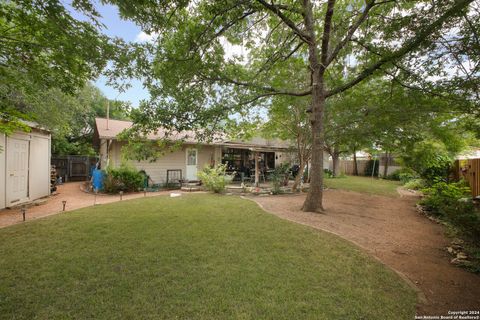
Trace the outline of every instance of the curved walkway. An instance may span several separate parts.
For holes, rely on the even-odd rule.
[[[68,211],[90,206],[109,203],[113,202],[120,201],[119,195],[107,195],[99,194],[95,199],[95,195],[84,192],[80,190],[80,186],[85,182],[70,182],[58,186],[57,192],[53,195],[47,198],[45,203],[37,206],[28,207],[26,214],[26,221],[28,221],[62,212],[63,208],[63,201],[66,201],[66,211]],[[18,208],[0,210],[0,228],[23,222],[22,215],[19,208]],[[144,197],[144,192],[128,194],[123,195],[124,200]],[[158,192],[147,192],[146,195],[148,197],[168,194],[172,191],[162,191]]]
[[[356,244],[398,272],[404,275],[420,289],[425,297],[418,302],[417,315],[447,315],[447,311],[470,310],[480,310],[480,277],[450,264],[450,257],[445,248],[449,243],[442,226],[434,223],[417,213],[415,207],[416,197],[402,197],[394,198],[369,195],[339,190],[327,190],[324,195],[324,206],[327,214],[306,213],[300,210],[306,195],[289,195],[270,197],[249,197],[267,211],[282,218],[336,234]]]

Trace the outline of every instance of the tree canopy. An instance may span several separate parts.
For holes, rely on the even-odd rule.
[[[98,13],[90,1],[73,1],[71,10],[67,9],[61,1],[18,0],[0,2],[0,117],[1,121],[0,132],[10,132],[16,128],[22,128],[21,119],[31,119],[31,115],[25,113],[26,110],[41,113],[47,102],[45,94],[54,103],[60,92],[73,95],[79,91],[87,82],[96,78],[105,67],[109,59],[113,59],[114,47],[120,40],[113,40],[102,34]],[[71,15],[73,10],[85,16],[85,21],[77,20]]]
[[[125,1],[110,0],[118,5],[122,16],[133,20],[147,32],[157,34],[155,42],[145,47],[141,54],[132,54],[138,76],[143,77],[153,99],[142,106],[134,118],[139,127],[154,129],[161,126],[178,129],[213,128],[231,114],[240,114],[253,105],[270,105],[272,96],[311,96],[312,171],[310,190],[303,210],[317,211],[322,209],[322,177],[324,138],[323,118],[326,100],[354,87],[368,77],[382,73],[394,74],[398,78],[424,78],[426,73],[431,76],[441,76],[441,70],[426,65],[424,61],[446,35],[456,36],[468,31],[474,16],[479,14],[472,0],[404,1],[308,1],[227,0],[223,1]],[[291,65],[298,65],[294,70],[302,69],[305,76],[301,81],[287,81]],[[237,53],[227,52],[226,48],[238,49]],[[349,59],[356,61],[349,66]],[[422,89],[429,87],[422,82]]]

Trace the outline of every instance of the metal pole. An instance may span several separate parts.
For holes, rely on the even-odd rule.
[[[109,117],[110,105],[110,101],[111,100],[107,99],[107,115],[106,126],[106,130],[109,130]]]
[[[259,157],[258,152],[254,152],[255,162],[255,187],[259,187],[259,170],[258,155]]]
[[[26,209],[25,204],[23,207],[22,205],[21,212],[23,217],[23,221],[26,221]]]

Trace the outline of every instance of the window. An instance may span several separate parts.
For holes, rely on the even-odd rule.
[[[189,149],[187,152],[187,165],[197,165],[197,150],[195,149]]]

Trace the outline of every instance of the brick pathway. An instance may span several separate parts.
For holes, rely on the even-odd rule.
[[[66,200],[66,211],[73,210],[94,205],[95,197],[94,195],[83,192],[80,187],[83,182],[71,182],[59,186],[56,194],[49,197],[46,203],[28,208],[26,214],[26,220],[28,221],[62,212],[63,206],[62,201]],[[7,209],[0,210],[0,228],[15,224],[22,222],[22,215],[19,208]],[[96,204],[104,204],[119,201],[120,199],[119,195],[98,195],[96,199]],[[136,193],[123,195],[124,200],[144,197],[144,192]],[[172,191],[161,191],[157,192],[147,192],[146,195],[148,197],[168,194]]]

